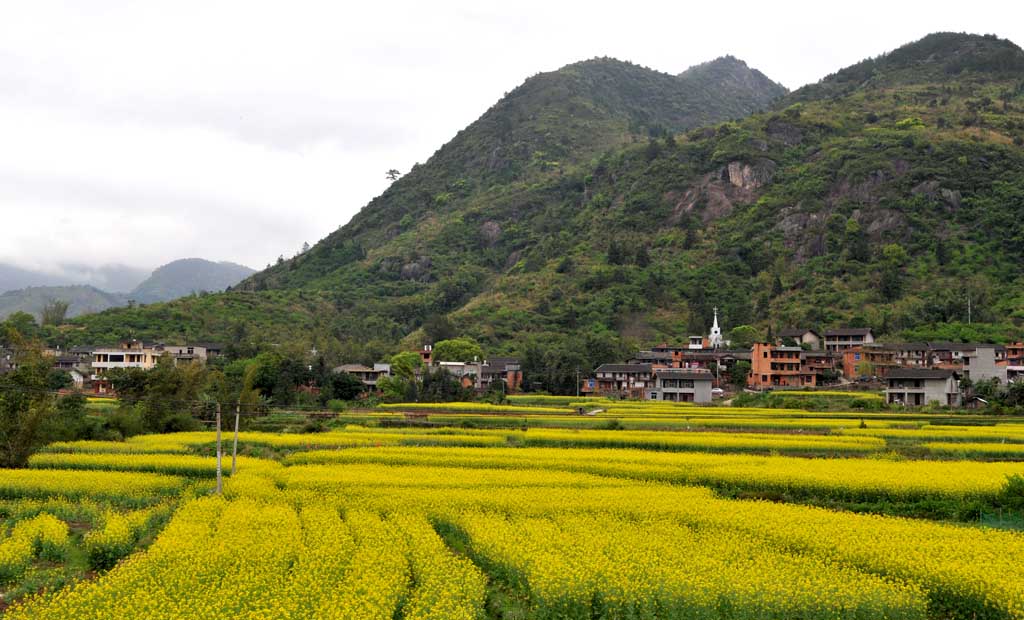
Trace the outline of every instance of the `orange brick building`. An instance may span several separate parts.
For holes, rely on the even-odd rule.
[[[778,346],[767,343],[755,343],[751,354],[751,369],[747,379],[747,386],[756,389],[761,389],[777,387],[789,387],[816,386],[816,373],[805,364],[804,352],[800,347]]]

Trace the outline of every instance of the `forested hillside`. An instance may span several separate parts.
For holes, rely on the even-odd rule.
[[[972,35],[938,34],[849,68],[790,94],[735,59],[724,58],[673,77],[611,60],[588,61],[530,79],[310,251],[249,278],[233,292],[82,318],[75,340],[125,334],[244,339],[248,342],[300,341],[340,358],[369,360],[398,346],[453,333],[477,337],[489,352],[516,352],[538,367],[566,369],[615,358],[634,342],[675,341],[706,328],[715,305],[727,327],[749,323],[761,330],[790,325],[871,325],[882,335],[1011,338],[1024,320],[1024,52],[1010,42]],[[961,330],[970,298],[973,326]]]

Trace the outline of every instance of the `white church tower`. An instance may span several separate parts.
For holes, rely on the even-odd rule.
[[[717,311],[717,306],[714,309],[714,319],[709,336],[709,347],[712,349],[720,349],[723,345],[723,341],[721,329],[718,322]]]

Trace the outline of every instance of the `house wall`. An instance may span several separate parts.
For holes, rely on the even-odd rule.
[[[996,352],[994,347],[978,347],[975,351],[965,356],[965,363],[964,370],[966,375],[974,382],[981,381],[985,381],[995,378],[1004,384],[1007,382],[1007,371],[1006,366],[1001,366],[996,364]]]

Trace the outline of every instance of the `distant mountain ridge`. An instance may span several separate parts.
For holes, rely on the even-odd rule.
[[[146,304],[168,301],[195,293],[224,291],[254,272],[251,268],[229,262],[214,262],[197,258],[177,260],[157,268],[143,281],[128,293],[111,293],[89,285],[34,286],[3,292],[0,296],[0,320],[19,310],[39,317],[45,304],[54,300],[69,302],[68,318],[128,305],[133,303]]]

